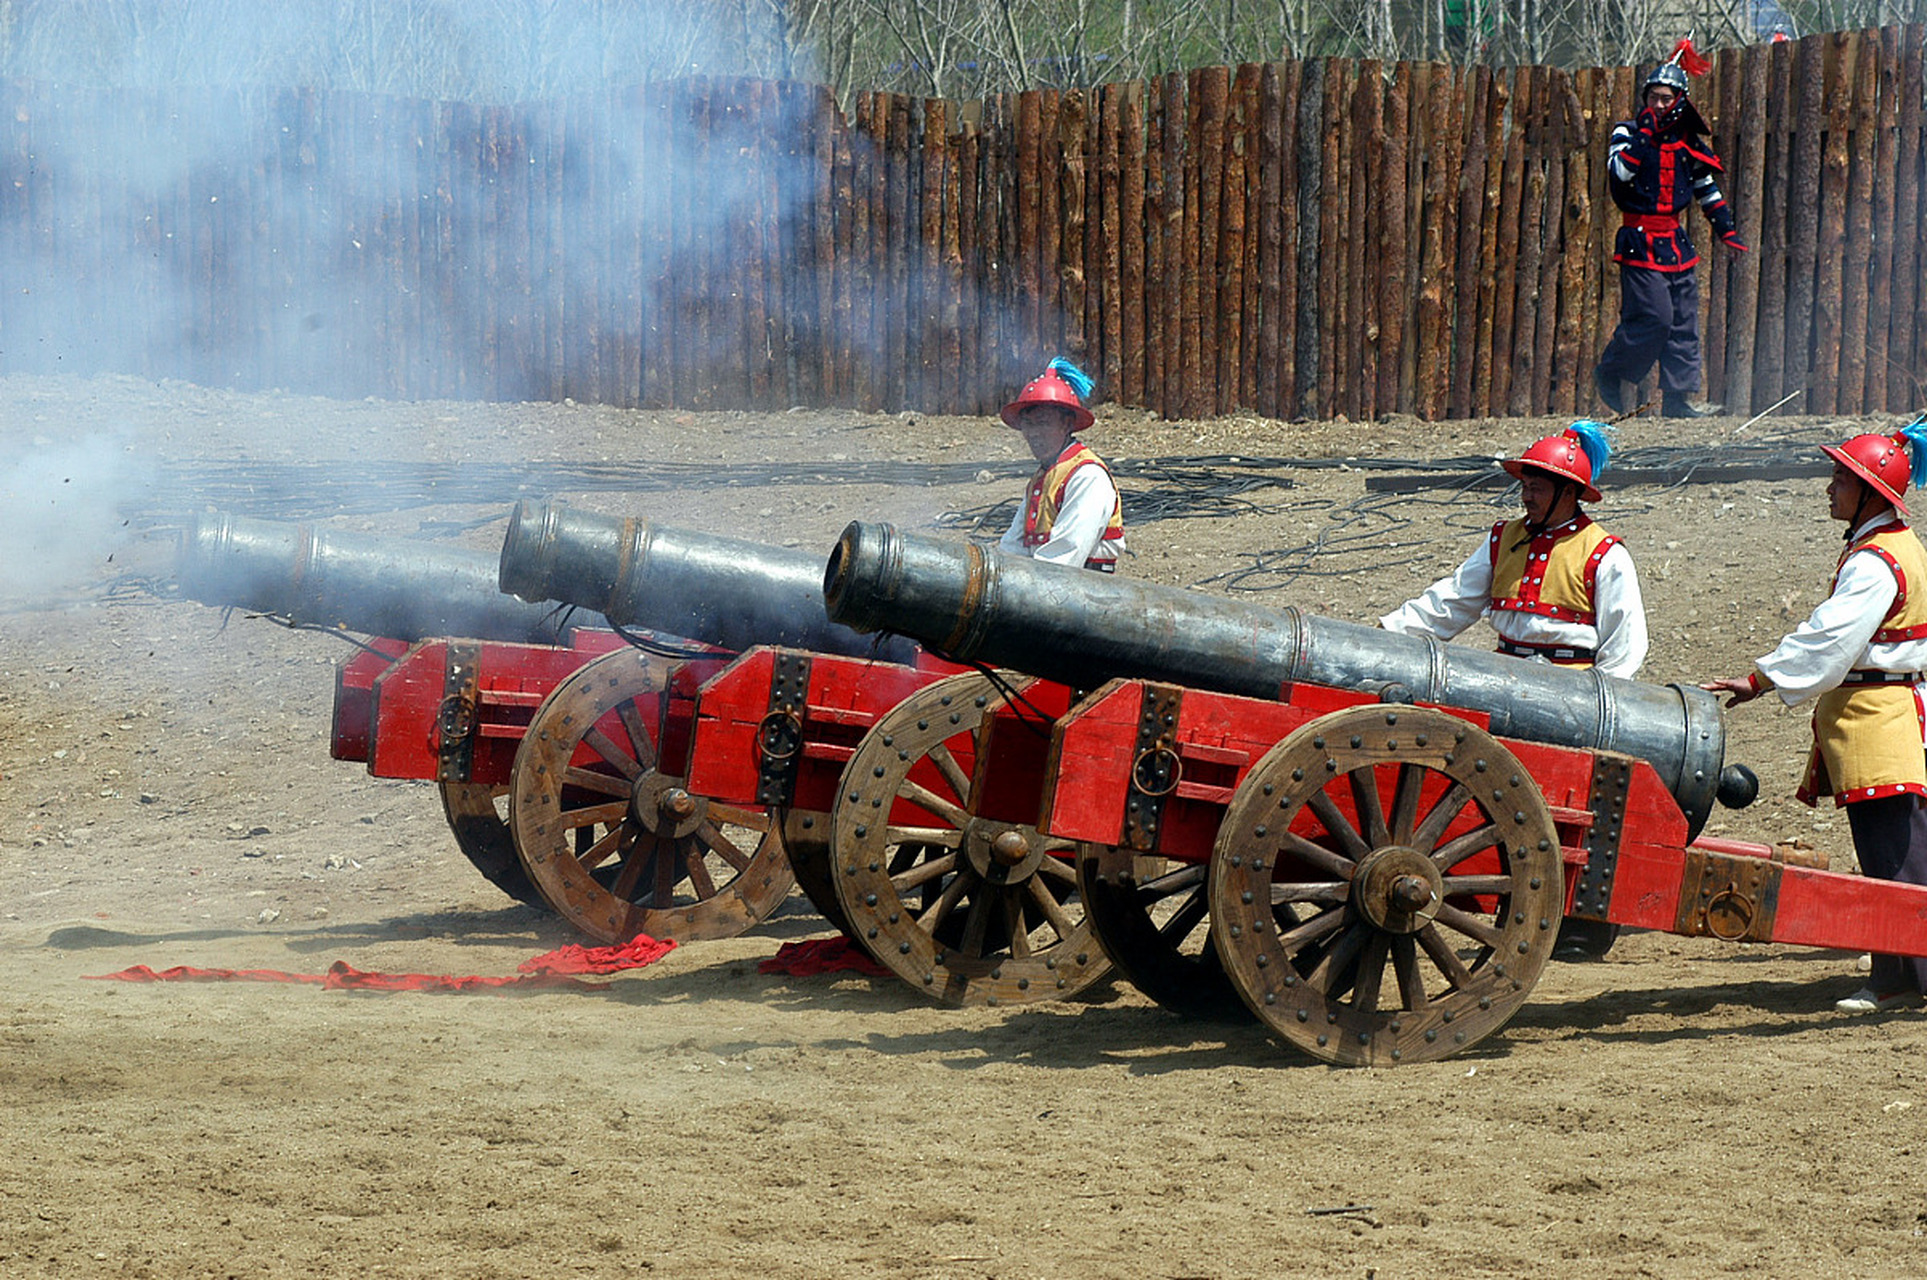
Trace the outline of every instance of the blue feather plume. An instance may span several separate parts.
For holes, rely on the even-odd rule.
[[[1094,380],[1071,361],[1063,357],[1057,357],[1052,359],[1048,367],[1059,375],[1078,395],[1082,399],[1088,399],[1094,388]]]
[[[1594,483],[1606,468],[1611,454],[1611,447],[1607,434],[1617,431],[1616,425],[1590,420],[1577,420],[1568,429],[1578,440],[1591,465]]]
[[[1897,437],[1908,447],[1910,464],[1910,476],[1913,487],[1918,488],[1927,486],[1927,415],[1898,430]]]

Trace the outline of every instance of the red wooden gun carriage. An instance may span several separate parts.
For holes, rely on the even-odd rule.
[[[1194,592],[1011,558],[973,545],[915,537],[884,525],[852,524],[835,549],[825,581],[829,616],[854,627],[914,636],[949,656],[1095,689],[1049,724],[1042,803],[1022,831],[1076,845],[1085,918],[1119,968],[1159,1002],[1193,1013],[1221,1009],[1234,995],[1280,1037],[1333,1064],[1388,1064],[1441,1058],[1496,1031],[1531,993],[1564,916],[1721,939],[1927,955],[1927,889],[1782,863],[1767,846],[1697,837],[1716,799],[1737,808],[1758,790],[1750,771],[1724,762],[1724,722],[1716,699],[1696,688],[1630,682]],[[1020,704],[999,700],[966,735],[961,725],[881,741],[888,717],[852,755],[830,823],[830,863],[840,901],[901,897],[933,820],[975,799],[979,765],[1030,718]]]
[[[843,929],[877,936],[897,926],[862,903],[846,913],[829,882],[825,837],[839,773],[868,729],[924,686],[960,670],[901,642],[879,644],[826,620],[818,558],[755,544],[525,502],[515,510],[500,562],[425,544],[367,539],[226,516],[197,521],[184,539],[180,574],[185,594],[214,603],[240,604],[293,620],[378,634],[338,669],[331,753],[383,777],[437,782],[462,851],[495,883],[524,900],[547,903],[593,938],[616,943],[641,933],[684,941],[733,935],[769,915],[799,877],[813,902]],[[986,881],[967,864],[926,884],[945,906],[927,925],[948,949],[934,993],[953,1000],[1041,998],[1085,986],[1108,968],[1081,917],[1067,842],[1039,869],[1040,883],[1002,871]],[[524,604],[496,590],[501,586],[538,599],[590,600],[613,627],[566,627],[556,606]],[[1040,769],[1029,768],[1023,809],[1035,812]]]

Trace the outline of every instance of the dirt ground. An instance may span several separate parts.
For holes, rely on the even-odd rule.
[[[1634,934],[1598,964],[1551,964],[1520,1015],[1469,1055],[1390,1070],[1330,1070],[1248,1029],[1185,1023],[1118,983],[1068,1003],[962,1011],[928,1004],[893,979],[762,976],[756,961],[825,928],[800,900],[742,938],[689,945],[595,989],[518,995],[327,992],[305,985],[90,982],[131,965],[494,975],[574,938],[549,915],[507,901],[465,863],[428,785],[380,781],[327,756],[335,640],[136,589],[170,572],[169,521],[206,506],[272,516],[232,493],[160,507],[139,488],[161,460],[253,465],[438,461],[720,463],[720,476],[823,463],[799,483],[555,494],[592,508],[825,550],[851,517],[926,525],[1015,492],[1002,477],[933,486],[834,484],[838,463],[1015,465],[1022,442],[990,421],[801,411],[775,416],[652,414],[562,405],[389,404],[226,393],[126,379],[0,379],[0,1013],[0,1275],[47,1276],[815,1277],[1682,1276],[1918,1277],[1927,1266],[1927,1203],[1915,1172],[1927,1152],[1927,1013],[1848,1020],[1831,1006],[1860,983],[1853,955]],[[1594,511],[1629,542],[1641,567],[1656,643],[1644,677],[1661,682],[1740,673],[1818,600],[1838,544],[1817,480],[1611,488]],[[1264,553],[1324,539],[1328,550],[1255,599],[1368,621],[1455,564],[1501,499],[1428,494],[1364,503],[1366,469],[1307,468],[1244,514],[1132,523],[1129,574],[1217,591]],[[1087,437],[1115,460],[1221,455],[1432,459],[1513,451],[1558,423],[1167,423],[1113,411]],[[1852,867],[1844,820],[1791,802],[1805,716],[1761,702],[1731,716],[1728,756],[1759,769],[1761,802],[1713,817],[1714,835],[1811,844]],[[497,548],[511,492],[498,501],[369,509],[330,526]],[[1719,448],[1770,433],[1720,420],[1626,425],[1621,445]],[[1792,419],[1775,432],[1839,429]]]

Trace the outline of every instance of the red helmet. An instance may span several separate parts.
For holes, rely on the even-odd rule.
[[[1873,433],[1854,436],[1838,446],[1822,446],[1825,453],[1855,473],[1901,514],[1909,514],[1903,498],[1913,472],[1907,441],[1899,436]]]
[[[1008,426],[1017,427],[1020,413],[1029,406],[1046,404],[1060,406],[1071,411],[1074,416],[1073,432],[1089,428],[1095,417],[1085,405],[1075,389],[1053,368],[1048,368],[1043,374],[1026,385],[1016,398],[1002,408],[1000,417]]]
[[[1505,471],[1516,479],[1522,477],[1528,467],[1581,485],[1582,501],[1595,502],[1602,496],[1593,485],[1593,463],[1577,431],[1569,429],[1561,434],[1546,437],[1533,444],[1518,459],[1506,460],[1501,465]]]

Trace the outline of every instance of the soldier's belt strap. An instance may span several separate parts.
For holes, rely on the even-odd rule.
[[[1842,686],[1912,684],[1920,682],[1923,677],[1921,672],[1896,672],[1871,669],[1853,669],[1848,672],[1841,682]]]
[[[1669,214],[1643,214],[1622,213],[1622,226],[1638,228],[1645,231],[1668,233],[1678,230],[1679,220],[1677,216]]]
[[[1574,646],[1542,644],[1538,645],[1501,639],[1497,647],[1498,652],[1526,658],[1542,657],[1554,663],[1593,663],[1596,659],[1596,649]]]

